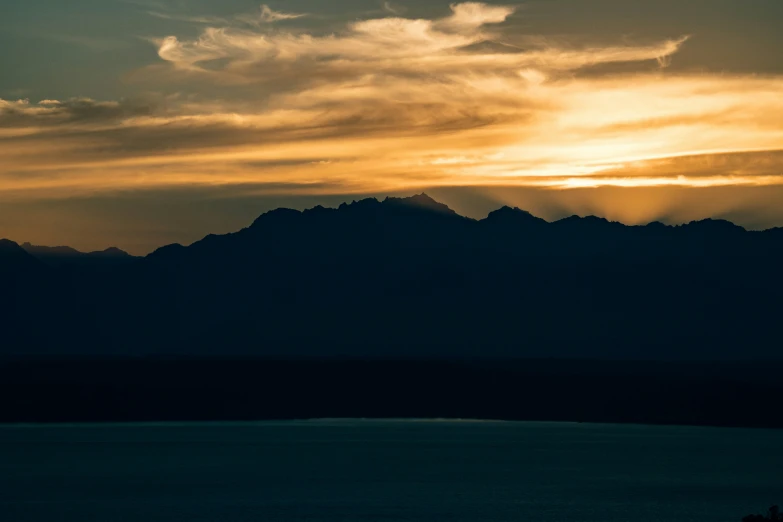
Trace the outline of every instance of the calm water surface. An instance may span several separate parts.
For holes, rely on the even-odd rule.
[[[0,521],[76,521],[80,522],[231,521],[581,521],[738,522],[742,515],[766,509],[771,503],[783,503],[783,432],[759,430],[534,423],[376,421],[317,421],[283,423],[0,427]]]

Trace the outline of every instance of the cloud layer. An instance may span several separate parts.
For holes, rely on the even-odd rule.
[[[389,3],[388,16],[346,23],[338,32],[304,31],[295,25],[305,14],[276,12],[265,6],[258,13],[227,18],[190,17],[202,32],[195,38],[167,35],[152,39],[161,62],[143,73],[163,94],[113,101],[80,100],[0,101],[0,198],[48,197],[136,189],[216,185],[298,187],[310,193],[384,192],[435,186],[507,186],[549,188],[688,186],[694,187],[783,185],[783,110],[783,78],[702,73],[676,74],[665,68],[688,41],[685,35],[663,35],[658,41],[594,43],[552,41],[531,35],[510,34],[503,23],[513,16],[525,16],[512,7],[472,2],[451,5],[438,19],[403,18],[400,9]],[[622,73],[596,72],[603,67],[621,66]]]

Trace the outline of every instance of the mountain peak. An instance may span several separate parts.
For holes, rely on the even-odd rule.
[[[101,251],[91,252],[89,255],[97,257],[104,257],[119,258],[132,257],[128,253],[116,247],[110,247]]]
[[[346,210],[350,210],[354,211],[363,209],[368,208],[375,208],[382,204],[375,198],[366,198],[359,200],[354,200],[350,203],[343,202],[339,207],[339,210],[343,211]]]
[[[0,252],[6,253],[10,253],[14,252],[23,251],[22,247],[15,242],[7,239],[0,239]]]
[[[303,214],[297,210],[286,208],[278,208],[264,213],[254,221],[250,228],[256,227],[262,224],[275,224],[300,217]]]
[[[16,242],[6,239],[0,239],[0,266],[4,269],[11,269],[31,267],[36,265],[38,261]]]
[[[588,226],[607,225],[613,225],[626,226],[621,223],[609,221],[605,218],[592,215],[586,216],[572,215],[556,222],[557,224],[566,225],[572,225],[572,224]]]
[[[725,232],[745,232],[744,228],[727,220],[707,218],[699,221],[692,221],[682,227],[702,232],[706,231]]]
[[[669,227],[663,223],[659,221],[654,221],[652,222],[651,222],[646,225],[645,226],[651,229],[664,229]]]
[[[177,243],[166,245],[157,249],[148,255],[147,258],[152,259],[177,259],[183,256],[187,248],[181,244]]]
[[[539,225],[548,224],[548,222],[543,219],[533,215],[529,212],[516,207],[504,206],[501,208],[489,213],[485,221],[493,223],[510,223],[518,225],[523,225],[528,224]]]
[[[34,245],[28,242],[22,243],[22,248],[29,253],[35,256],[39,256],[44,255],[53,256],[74,257],[83,255],[83,253],[76,250],[76,249],[66,246],[58,246],[50,247],[48,246]]]
[[[332,212],[336,209],[331,208],[327,208],[321,205],[317,205],[317,206],[304,210],[304,214],[316,215],[320,215],[327,214]]]
[[[451,209],[446,205],[438,202],[425,193],[419,194],[404,198],[391,197],[387,197],[383,202],[384,205],[395,206],[401,206],[420,209],[450,215],[457,215],[456,212]]]

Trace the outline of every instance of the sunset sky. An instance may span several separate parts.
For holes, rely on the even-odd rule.
[[[533,0],[516,4],[338,0],[286,0],[263,5],[247,0],[28,0],[3,3],[0,12],[0,238],[94,249],[115,245],[141,255],[170,242],[189,243],[209,233],[229,232],[247,225],[259,213],[280,206],[299,208],[354,199],[425,191],[462,213],[477,218],[505,203],[522,207],[551,220],[575,213],[595,214],[632,224],[658,220],[674,223],[709,217],[728,218],[751,229],[783,225],[783,0]]]

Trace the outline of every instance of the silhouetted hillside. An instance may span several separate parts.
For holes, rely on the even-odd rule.
[[[50,281],[48,272],[45,265],[29,254],[15,242],[0,238],[0,354],[17,353],[37,350],[42,343],[31,344],[27,333],[33,326],[37,319],[36,305],[39,299],[50,299],[45,289]]]
[[[79,265],[94,266],[97,264],[105,264],[108,262],[114,262],[118,263],[132,261],[134,258],[127,253],[115,247],[108,248],[102,251],[86,252],[82,252],[67,246],[50,247],[33,245],[26,242],[20,246],[28,253],[43,262],[48,264],[59,265]]]
[[[519,209],[502,208],[482,220],[467,219],[423,194],[410,198],[364,199],[332,209],[318,207],[302,212],[282,208],[262,215],[248,227],[233,234],[208,236],[189,246],[169,245],[140,260],[114,250],[84,255],[71,250],[27,246],[42,262],[45,276],[21,277],[6,299],[33,302],[26,312],[15,311],[17,321],[30,327],[23,341],[4,342],[0,350],[7,354],[76,354],[241,355],[264,356],[471,358],[566,357],[632,359],[781,359],[778,324],[783,308],[783,236],[780,229],[752,233],[725,221],[707,220],[679,226],[627,226],[595,217],[570,217],[550,224]],[[2,247],[1,266],[32,266],[36,260],[17,246]],[[76,270],[63,258],[84,260]]]
[[[27,270],[32,269],[37,265],[37,261],[15,242],[5,239],[0,239],[0,266],[5,270]],[[9,277],[12,274],[4,274]]]

